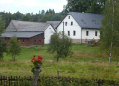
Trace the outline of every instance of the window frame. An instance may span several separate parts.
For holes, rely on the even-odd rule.
[[[76,31],[73,31],[73,36],[76,36]]]
[[[71,23],[71,27],[73,24],[73,20]]]
[[[39,40],[39,43],[41,43],[41,40]]]
[[[34,43],[36,43],[36,40],[34,40]]]
[[[89,36],[89,31],[86,31],[86,36]]]
[[[65,26],[67,26],[67,22],[65,22]]]
[[[70,36],[70,31],[68,31],[68,36]]]
[[[25,43],[24,39],[23,38],[23,43]]]
[[[95,31],[95,35],[96,37],[98,33],[96,32],[98,31]]]

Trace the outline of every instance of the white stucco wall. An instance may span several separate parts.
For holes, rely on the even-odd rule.
[[[100,39],[100,30],[92,29],[82,29],[82,39]],[[86,31],[88,31],[88,36],[86,36]],[[95,36],[95,31],[97,31],[97,36]]]
[[[44,40],[44,44],[49,44],[50,38],[52,34],[53,36],[53,34],[55,31],[51,25],[45,30],[44,35],[45,39]]]
[[[70,15],[67,15],[57,28],[57,30],[58,34],[61,30],[62,33],[63,29],[63,21],[64,23],[64,30],[65,34],[69,35],[68,34],[68,31],[70,31],[70,37],[73,39],[81,39],[81,28],[74,19],[71,15]],[[75,37],[74,35],[73,37],[73,31],[77,32],[76,33]],[[67,26],[65,26],[65,22],[67,22]],[[71,25],[71,22],[73,22],[73,25]],[[69,17],[69,16],[70,16],[70,20]]]

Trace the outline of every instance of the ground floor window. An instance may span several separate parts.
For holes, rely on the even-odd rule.
[[[97,31],[95,31],[95,36],[97,36]]]
[[[23,38],[23,44],[25,42]]]
[[[70,36],[70,31],[68,31],[68,36]]]
[[[86,36],[89,36],[89,31],[86,31]]]
[[[34,40],[34,43],[36,43],[36,40]]]
[[[39,43],[41,43],[41,40],[39,40]]]
[[[73,31],[73,35],[75,36],[76,35],[76,31]]]

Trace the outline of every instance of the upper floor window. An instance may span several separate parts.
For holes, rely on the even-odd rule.
[[[68,31],[68,36],[70,36],[70,31]]]
[[[75,36],[76,35],[76,31],[73,31],[73,35]]]
[[[95,31],[95,36],[97,36],[97,31]]]
[[[71,27],[73,24],[73,22],[71,22]]]
[[[67,26],[67,22],[65,22],[65,26]]]
[[[70,20],[70,15],[69,18]]]
[[[89,36],[89,31],[86,31],[86,36]]]

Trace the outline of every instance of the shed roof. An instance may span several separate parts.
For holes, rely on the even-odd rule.
[[[11,37],[16,34],[17,38],[30,38],[37,35],[44,33],[42,32],[21,32],[17,31],[19,32],[15,31],[8,31],[10,32],[7,31],[3,33],[2,36],[3,37],[9,37],[7,38]]]
[[[81,28],[90,28],[94,29],[92,28],[99,29],[100,27],[101,25],[102,27],[101,20],[103,17],[103,15],[101,14],[85,13],[74,12],[70,12],[69,15],[70,15],[74,18]]]
[[[47,23],[35,22],[23,21],[15,20],[11,20],[11,22],[10,23],[6,29],[6,31],[45,31],[48,27],[49,26],[51,25]]]

